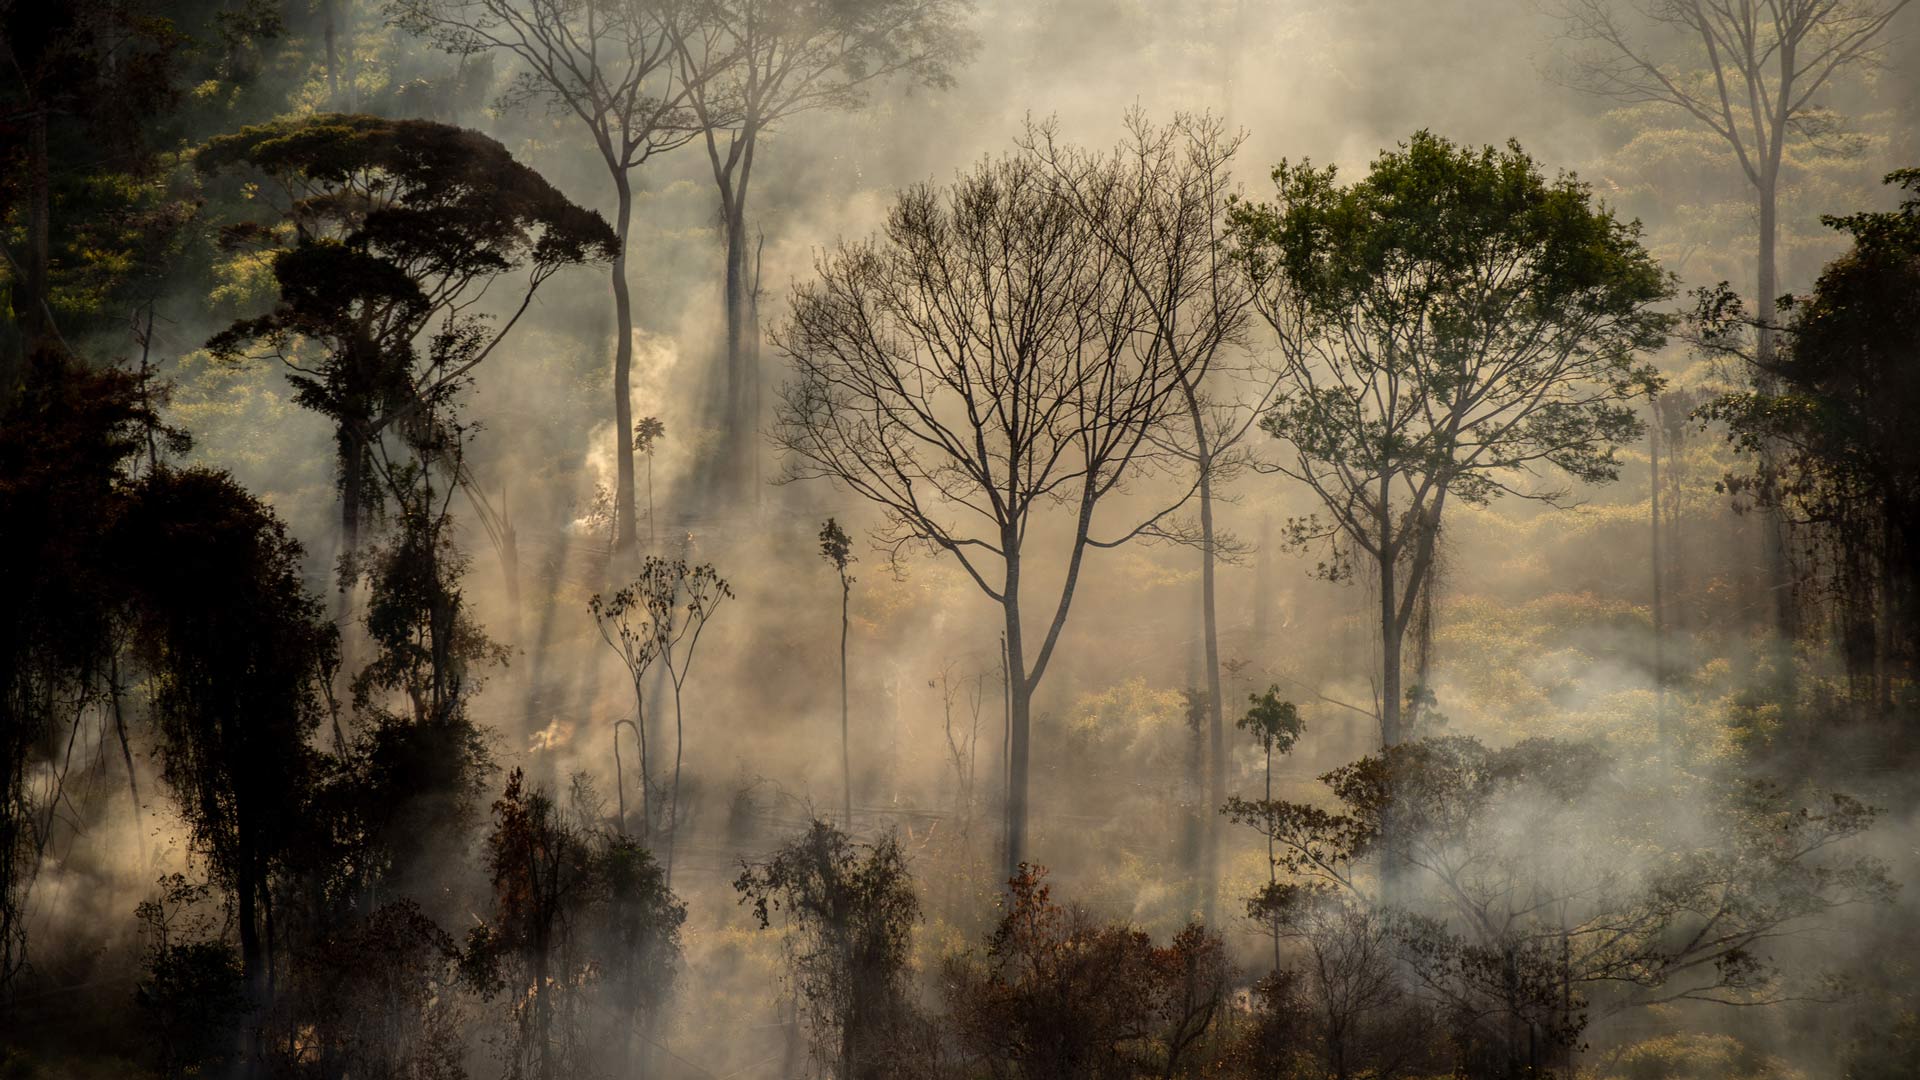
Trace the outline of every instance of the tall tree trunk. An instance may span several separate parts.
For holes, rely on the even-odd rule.
[[[1264,648],[1271,630],[1271,618],[1273,583],[1272,535],[1273,521],[1271,512],[1263,512],[1261,518],[1258,547],[1255,557],[1254,595],[1252,599],[1252,632],[1257,648]]]
[[[1775,497],[1777,489],[1772,478],[1778,455],[1770,445],[1761,447],[1763,481],[1768,485],[1763,513],[1762,542],[1776,638],[1774,659],[1781,706],[1790,729],[1798,723],[1797,688],[1794,649],[1797,633],[1797,616],[1793,577],[1787,549],[1787,523]],[[1760,318],[1755,349],[1758,363],[1757,388],[1764,394],[1775,393],[1778,384],[1772,373],[1777,348],[1773,324],[1776,315],[1777,281],[1776,254],[1777,226],[1778,156],[1777,147],[1766,164],[1757,186],[1759,223],[1756,310]]]
[[[35,353],[51,346],[53,342],[49,297],[50,255],[50,166],[48,140],[48,118],[46,106],[39,106],[28,114],[28,220],[24,302],[14,306],[21,317],[24,334],[24,356],[30,359]]]
[[[1208,927],[1217,925],[1219,858],[1219,831],[1216,812],[1225,801],[1225,752],[1223,702],[1217,621],[1215,532],[1212,502],[1210,456],[1203,452],[1200,468],[1200,515],[1203,541],[1202,584],[1205,659],[1208,694],[1208,763],[1205,800],[1201,815],[1203,892],[1202,917]]]
[[[848,607],[850,596],[850,584],[842,572],[843,596],[840,654],[841,741],[843,774],[843,828],[852,832],[848,689],[848,662],[847,651],[849,620]]]
[[[1016,876],[1021,862],[1026,858],[1028,803],[1030,709],[1033,685],[1026,672],[1018,594],[1020,569],[1017,556],[1009,556],[1003,597],[1009,691],[1006,873],[1009,879]]]
[[[339,100],[338,62],[337,55],[337,18],[335,10],[335,0],[322,0],[321,5],[327,81],[329,90],[327,102],[329,109],[334,108]]]
[[[1398,615],[1395,559],[1384,542],[1381,550],[1388,553],[1379,558],[1381,667],[1380,734],[1383,749],[1398,745],[1402,740],[1402,662],[1404,626]],[[1398,897],[1401,872],[1399,853],[1394,841],[1397,814],[1390,795],[1383,815],[1380,875],[1380,897],[1391,905]],[[1383,529],[1383,539],[1389,534]]]
[[[757,380],[758,338],[752,279],[748,257],[744,191],[735,187],[727,211],[726,283],[725,288],[727,361],[723,421],[728,439],[724,456],[723,491],[730,493],[744,490],[752,472],[753,437],[759,426],[754,403]]]
[[[636,544],[634,448],[630,388],[633,353],[633,315],[627,271],[627,250],[632,208],[631,182],[626,170],[615,164],[613,171],[617,195],[615,228],[617,245],[611,268],[611,277],[616,313],[616,342],[613,385],[616,454],[615,535],[615,552],[630,553]]]
[[[1664,596],[1661,507],[1660,446],[1661,415],[1657,397],[1653,401],[1653,422],[1649,429],[1650,469],[1650,544],[1652,600],[1651,613],[1653,636],[1653,679],[1656,691],[1655,706],[1656,732],[1660,751],[1664,757],[1669,741],[1665,704],[1665,664],[1666,627]]]
[[[1396,746],[1402,739],[1402,669],[1403,631],[1398,612],[1398,594],[1396,590],[1396,559],[1389,553],[1378,558],[1380,618],[1380,637],[1382,653],[1380,715],[1380,734],[1382,747]]]

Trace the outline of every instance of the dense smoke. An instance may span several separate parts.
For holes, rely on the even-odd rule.
[[[383,507],[359,542],[343,532],[336,460],[347,424],[310,407],[259,334],[223,354],[208,341],[290,296],[270,253],[231,243],[235,225],[288,195],[262,153],[218,172],[196,150],[246,125],[355,113],[477,130],[577,207],[615,218],[613,180],[575,112],[520,92],[526,64],[504,48],[450,54],[403,16],[419,3],[102,3],[88,19],[174,14],[210,74],[153,117],[155,161],[99,174],[203,214],[136,289],[77,280],[84,230],[55,238],[72,371],[157,371],[128,407],[127,520],[163,513],[156,475],[220,469],[300,546],[299,580],[340,640],[302,739],[363,846],[285,821],[286,852],[256,866],[274,968],[225,1014],[194,990],[191,945],[241,940],[239,882],[183,787],[180,686],[224,685],[218,649],[202,661],[166,590],[127,586],[114,664],[52,687],[20,676],[8,797],[27,966],[0,973],[0,1071],[28,1076],[135,1074],[393,1076],[1895,1076],[1917,1059],[1911,964],[1916,836],[1911,645],[1849,646],[1861,605],[1894,620],[1910,564],[1847,604],[1846,545],[1815,525],[1785,527],[1800,625],[1782,638],[1765,486],[1736,483],[1786,442],[1740,444],[1714,399],[1775,384],[1681,314],[1717,282],[1751,298],[1756,211],[1735,153],[1679,109],[1589,93],[1566,13],[1551,4],[1095,0],[715,5],[715,10],[944,10],[967,43],[939,79],[902,69],[761,132],[745,224],[757,365],[743,368],[728,338],[727,229],[703,132],[631,170],[632,423],[660,422],[637,446],[611,408],[617,319],[596,228],[510,323],[536,259],[528,247],[417,340],[479,313],[501,340],[464,382],[390,429]],[[1159,405],[1138,464],[1100,505],[1099,528],[1158,525],[1069,569],[1076,503],[1049,491],[1018,530],[1031,559],[1012,679],[999,588],[850,485],[798,467],[782,404],[806,373],[808,301],[851,255],[901,242],[900,209],[923,184],[934,204],[1045,142],[1102,156],[1146,128],[1214,123],[1228,154],[1210,241],[1241,274],[1247,206],[1281,202],[1276,165],[1332,167],[1342,188],[1431,134],[1468,154],[1517,142],[1548,186],[1575,175],[1662,277],[1624,299],[1660,344],[1631,353],[1603,465],[1569,479],[1564,452],[1412,523],[1423,562],[1403,641],[1382,647],[1382,578],[1359,542],[1302,525],[1328,505],[1288,474],[1286,425],[1269,417],[1287,364],[1257,273],[1204,384],[1236,438],[1211,498],[1216,610],[1210,643],[1189,437]],[[1819,218],[1898,206],[1881,174],[1920,162],[1918,13],[1905,12],[1820,94],[1820,131],[1789,146],[1779,199],[1778,293],[1808,294],[1855,240]],[[1014,690],[1067,588],[1072,597],[1043,677],[1034,677],[1024,837],[1008,852]],[[393,595],[433,594],[394,639],[455,642],[356,683],[396,647],[378,629]],[[55,228],[138,231],[83,200],[79,179],[56,200]],[[5,525],[12,555],[72,548],[49,521]],[[0,493],[45,461],[31,434],[0,447]],[[5,183],[9,251],[28,243],[31,183]],[[633,445],[635,536],[619,536],[620,444]],[[363,764],[419,730],[441,733],[386,773]],[[1,345],[23,359],[46,332],[17,315]],[[0,5],[22,56],[37,16],[22,2]],[[353,1009],[380,996],[403,1021],[389,1038]],[[431,762],[473,761],[441,806]],[[1264,745],[1254,721],[1264,695],[1290,728]],[[146,449],[162,424],[192,434],[185,453]],[[847,530],[849,563],[822,557],[828,519]],[[969,510],[937,499],[926,515],[956,529]],[[37,626],[8,658],[43,663]],[[1113,256],[1088,226],[1085,266]],[[21,111],[67,105],[29,87]],[[3,392],[28,399],[25,358]]]

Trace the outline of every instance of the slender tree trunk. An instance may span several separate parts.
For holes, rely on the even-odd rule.
[[[684,745],[683,707],[680,682],[676,679],[673,685],[675,716],[675,733],[676,741],[673,770],[665,824],[666,834],[666,855],[663,868],[663,879],[666,885],[671,885],[677,834],[678,810],[678,794],[680,786]]]
[[[1395,559],[1388,553],[1377,560],[1379,572],[1380,636],[1382,650],[1380,735],[1383,748],[1396,745],[1402,740],[1402,664],[1403,634],[1398,612]]]
[[[1217,558],[1212,485],[1213,450],[1195,388],[1183,373],[1180,383],[1194,434],[1202,540],[1202,606],[1204,661],[1206,667],[1207,711],[1207,762],[1204,802],[1199,815],[1200,843],[1201,912],[1205,925],[1214,926],[1217,920],[1219,836],[1215,814],[1225,800],[1225,752],[1216,591]]]
[[[746,238],[745,189],[736,186],[727,207],[725,289],[727,361],[724,422],[728,433],[725,482],[731,491],[744,487],[750,477],[754,435],[759,426],[755,408],[755,390],[757,386],[758,332]]]
[[[1010,543],[1002,549],[1009,552],[1003,598],[1009,695],[1006,871],[1008,878],[1016,877],[1021,862],[1026,859],[1028,802],[1030,712],[1032,684],[1026,673],[1019,602],[1020,566],[1014,547]]]
[[[841,733],[843,777],[843,827],[851,833],[852,828],[851,805],[851,784],[849,738],[848,676],[847,648],[849,623],[848,610],[850,595],[850,584],[842,572],[843,595],[840,656]]]
[[[1781,705],[1789,730],[1799,724],[1794,646],[1797,636],[1797,616],[1792,574],[1787,548],[1787,522],[1775,498],[1767,497],[1764,511],[1762,538],[1775,635],[1774,658]],[[1759,223],[1756,310],[1759,316],[1756,350],[1759,369],[1756,380],[1760,392],[1774,393],[1778,384],[1772,373],[1776,350],[1774,324],[1778,288],[1776,262],[1778,165],[1776,152],[1770,159],[1757,186]],[[1773,496],[1772,474],[1778,456],[1770,446],[1762,446],[1762,472]]]
[[[1390,748],[1402,742],[1402,662],[1404,627],[1398,615],[1395,560],[1384,540],[1390,535],[1384,526],[1381,531],[1383,555],[1379,558],[1380,616],[1382,666],[1380,729],[1382,748]],[[1395,807],[1390,797],[1383,815],[1380,873],[1381,899],[1391,905],[1398,896],[1401,872],[1399,851],[1394,841],[1397,830]]]
[[[543,932],[537,936],[534,946],[534,977],[535,1037],[539,1080],[554,1080],[554,1070],[552,1057],[549,942],[547,934]],[[550,919],[551,913],[542,912]]]
[[[327,102],[330,109],[336,106],[339,99],[339,89],[336,34],[337,34],[337,19],[335,11],[335,0],[322,0],[321,7],[324,26],[323,30],[326,70],[329,92]]]
[[[1653,653],[1653,679],[1656,692],[1655,715],[1658,744],[1663,756],[1669,743],[1665,705],[1665,625],[1661,507],[1660,448],[1660,412],[1657,398],[1653,400],[1654,421],[1649,429],[1650,469],[1650,517]]]
[[[617,831],[620,836],[625,836],[627,819],[624,780],[624,769],[618,734],[621,726],[621,721],[615,721],[612,728],[613,755],[616,769]]]
[[[627,270],[627,251],[632,209],[632,197],[630,179],[625,169],[615,164],[613,170],[617,196],[615,229],[617,245],[611,268],[611,277],[616,313],[616,334],[613,387],[616,450],[615,549],[617,553],[630,553],[636,544],[634,452],[630,388],[633,353],[633,317]]]
[[[1264,801],[1270,807],[1272,803],[1272,739],[1267,737],[1264,741],[1265,763]],[[1277,885],[1277,864],[1275,858],[1275,842],[1273,831],[1270,827],[1266,832],[1267,855],[1270,886]],[[1272,930],[1273,972],[1277,975],[1281,967],[1280,926],[1277,915]]]
[[[24,356],[30,360],[34,354],[52,345],[53,331],[49,314],[50,240],[50,169],[47,108],[41,105],[28,114],[28,219],[24,302],[15,305],[16,313],[21,316],[24,332]]]
[[[343,551],[350,557],[358,554],[364,505],[366,498],[366,443],[353,431],[343,431],[341,435],[342,451],[341,461],[342,535]],[[342,581],[343,587],[349,583]]]

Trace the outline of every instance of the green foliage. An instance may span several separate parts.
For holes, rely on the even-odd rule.
[[[809,1017],[815,1053],[822,1064],[849,1080],[886,1074],[905,1075],[905,1063],[890,1062],[891,1032],[909,1020],[904,988],[913,928],[921,916],[920,903],[897,838],[891,832],[861,852],[845,833],[825,822],[814,821],[807,832],[787,844],[764,862],[745,865],[733,885],[761,928],[771,927],[777,916],[784,925],[789,978]]]
[[[1249,695],[1250,709],[1235,723],[1238,729],[1248,732],[1267,754],[1287,754],[1305,729],[1305,722],[1294,703],[1281,699],[1278,685],[1272,685],[1263,693]]]
[[[1260,290],[1260,308],[1280,334],[1292,382],[1262,425],[1295,452],[1297,478],[1319,488],[1336,523],[1364,546],[1391,546],[1367,517],[1371,487],[1405,482],[1420,506],[1431,491],[1480,503],[1512,489],[1510,475],[1548,464],[1588,483],[1611,480],[1619,473],[1614,448],[1641,432],[1628,400],[1653,388],[1658,377],[1635,356],[1661,344],[1669,319],[1654,308],[1671,294],[1671,283],[1640,244],[1640,228],[1595,205],[1588,187],[1568,175],[1551,181],[1518,145],[1474,150],[1421,131],[1395,151],[1383,152],[1363,180],[1341,187],[1333,169],[1283,163],[1274,170],[1275,202],[1240,205],[1234,215],[1239,256]]]

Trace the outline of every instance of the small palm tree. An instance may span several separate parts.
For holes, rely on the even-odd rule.
[[[647,463],[647,519],[649,531],[649,548],[656,543],[653,498],[653,464],[656,445],[665,435],[664,423],[657,417],[648,416],[635,423],[633,449],[645,455]]]
[[[842,588],[842,618],[840,654],[841,725],[843,777],[843,828],[851,830],[851,793],[848,721],[847,664],[848,614],[851,585],[855,579],[847,572],[853,560],[850,539],[832,517],[823,524],[818,537],[822,557],[836,569]]]

